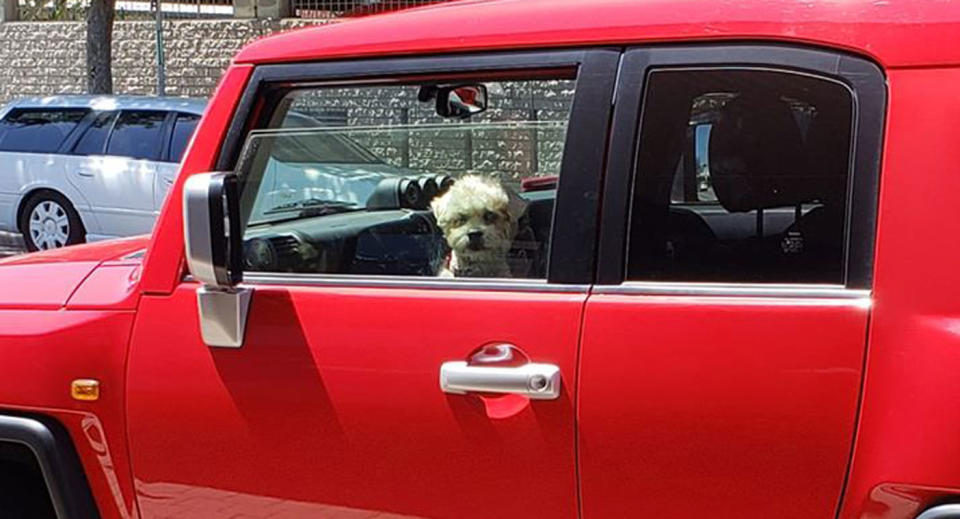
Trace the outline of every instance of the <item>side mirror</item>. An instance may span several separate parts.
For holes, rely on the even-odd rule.
[[[488,95],[486,86],[481,84],[467,85],[445,87],[440,87],[437,92],[436,108],[439,115],[448,118],[467,118],[486,111],[488,107]]]
[[[209,346],[238,347],[242,345],[247,313],[252,292],[248,289],[236,287],[242,280],[242,237],[239,206],[239,188],[236,175],[232,173],[206,173],[189,176],[184,185],[183,200],[184,234],[187,264],[190,274],[203,285],[198,291],[198,299],[202,337]]]
[[[204,173],[190,176],[185,182],[183,196],[184,235],[188,268],[192,276],[206,286],[222,289],[230,289],[242,281],[242,241],[239,218],[239,194],[237,178],[233,173]]]

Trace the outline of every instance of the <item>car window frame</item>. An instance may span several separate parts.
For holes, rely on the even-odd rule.
[[[221,146],[217,161],[217,170],[229,171],[235,168],[244,141],[250,130],[267,127],[275,110],[290,91],[303,87],[342,86],[379,81],[409,81],[435,78],[507,75],[518,78],[556,70],[576,69],[577,86],[569,119],[559,185],[555,202],[549,258],[563,257],[563,261],[548,261],[547,279],[493,279],[479,280],[402,276],[380,276],[337,274],[275,274],[257,273],[245,276],[246,281],[270,284],[301,284],[305,283],[418,287],[554,290],[582,290],[594,281],[599,206],[608,129],[612,113],[617,69],[622,53],[621,48],[593,48],[576,50],[524,51],[418,57],[401,57],[321,63],[273,64],[257,66],[251,75]]]
[[[652,293],[713,294],[718,293],[783,294],[795,291],[799,294],[856,292],[872,288],[876,222],[878,208],[880,164],[887,99],[886,80],[882,68],[865,58],[837,51],[808,47],[773,44],[704,44],[663,47],[653,46],[631,47],[625,53],[621,64],[605,178],[596,280],[599,286],[641,286]],[[844,282],[837,285],[763,283],[730,283],[647,281],[626,281],[626,264],[632,188],[637,171],[637,157],[647,78],[654,69],[756,69],[812,76],[844,84],[852,93],[854,118],[845,241]]]

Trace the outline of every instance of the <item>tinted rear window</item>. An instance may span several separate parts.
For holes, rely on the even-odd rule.
[[[84,109],[13,109],[0,123],[0,151],[17,152],[51,153],[57,151],[68,136],[90,110]]]
[[[107,147],[107,155],[130,157],[137,159],[158,160],[160,155],[163,124],[167,112],[159,111],[123,111],[115,125]]]

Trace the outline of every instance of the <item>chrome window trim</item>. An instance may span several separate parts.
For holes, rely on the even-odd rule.
[[[376,276],[275,273],[259,273],[245,273],[242,286],[308,286],[364,288],[419,289],[478,291],[544,292],[557,293],[587,293],[590,289],[590,285],[549,283],[542,279],[452,278],[406,276]]]
[[[847,288],[841,285],[823,284],[752,284],[673,282],[627,282],[617,285],[557,284],[538,279],[461,278],[457,279],[408,276],[377,276],[258,272],[245,274],[241,286],[314,286],[325,287],[462,290],[568,293],[586,293],[610,295],[671,296],[695,296],[775,298],[837,299],[844,300],[869,300],[873,294],[870,290]],[[188,274],[183,277],[183,282],[197,282],[194,277]]]
[[[872,291],[864,289],[850,289],[842,285],[792,284],[757,284],[658,282],[626,282],[620,285],[601,285],[593,287],[592,294],[685,296],[749,297],[766,298],[850,299],[870,299]]]

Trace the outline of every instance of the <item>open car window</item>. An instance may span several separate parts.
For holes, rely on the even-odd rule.
[[[441,115],[435,85],[369,86],[354,88],[312,89],[296,92],[273,127],[250,132],[236,167],[242,183],[241,209],[245,222],[245,267],[246,271],[502,278],[545,278],[552,224],[553,207],[575,82],[571,79],[489,82],[474,90],[461,90],[450,97],[451,110]],[[469,103],[489,102],[482,110]]]

